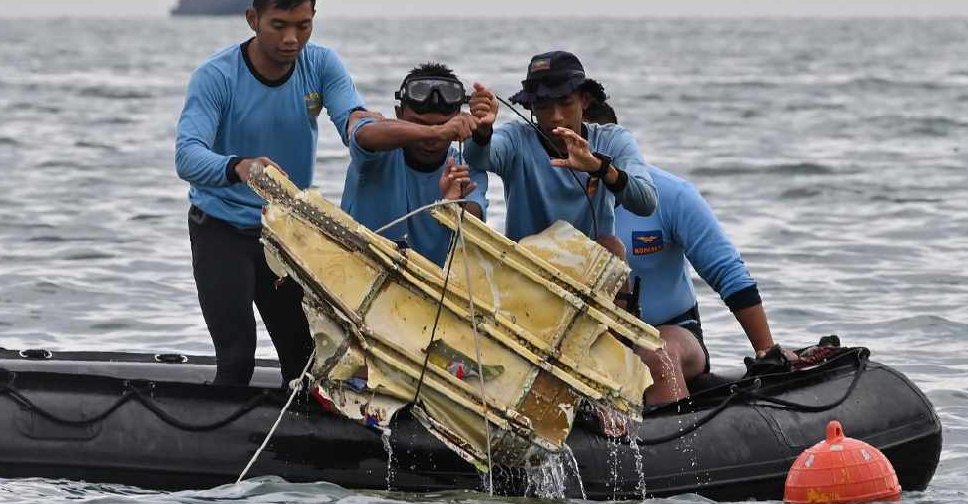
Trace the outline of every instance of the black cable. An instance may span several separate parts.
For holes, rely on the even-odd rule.
[[[495,98],[507,107],[519,117],[525,121],[528,125],[538,133],[555,152],[559,157],[567,159],[567,156],[561,151],[550,137],[532,120],[526,117],[515,108],[512,104],[495,94]],[[573,169],[569,168],[567,170],[575,181],[583,195],[584,195],[590,211],[592,219],[592,231],[593,239],[599,239],[597,214],[590,196]]]
[[[443,301],[446,296],[454,254],[458,240],[458,235],[461,231],[461,227],[459,224],[456,230],[452,233],[446,257],[450,259],[447,264],[443,286],[439,302],[437,308],[430,338],[426,350],[420,376],[417,385],[412,403],[417,403],[429,362],[431,350],[431,346],[435,340],[435,336],[443,306]],[[462,222],[466,211],[466,205],[462,205],[458,223]],[[462,159],[462,144],[458,142],[459,148],[459,155]]]
[[[717,416],[729,406],[732,401],[740,397],[740,393],[732,393],[714,409],[704,416],[694,422],[689,426],[685,428],[669,434],[655,438],[637,438],[633,440],[637,446],[644,446],[662,444],[682,437],[694,431]]]
[[[856,373],[846,393],[838,400],[826,405],[816,406],[801,404],[774,398],[753,392],[749,393],[751,398],[780,406],[784,409],[789,409],[794,411],[809,412],[823,412],[838,406],[847,400],[856,387],[860,376],[866,369],[869,360],[863,356],[859,356],[859,361]]]
[[[784,409],[813,413],[826,411],[834,408],[845,402],[854,392],[861,376],[866,371],[868,360],[868,353],[859,350],[856,354],[858,362],[854,377],[843,396],[837,400],[827,404],[819,406],[801,404],[774,398],[755,392],[756,385],[745,390],[736,389],[713,410],[687,427],[676,432],[656,438],[640,438],[632,440],[638,446],[645,446],[665,443],[687,435],[711,420],[723,411],[736,399],[740,398],[758,400],[780,406]]]

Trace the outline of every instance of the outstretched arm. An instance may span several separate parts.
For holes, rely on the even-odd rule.
[[[620,143],[622,147],[619,155],[611,161],[597,157],[591,150],[589,142],[577,133],[567,128],[558,127],[551,132],[562,139],[566,145],[568,157],[564,159],[551,159],[551,165],[558,167],[587,172],[592,176],[601,178],[607,188],[615,194],[616,203],[639,215],[648,216],[654,212],[657,204],[657,196],[654,183],[631,135],[622,129]]]
[[[687,258],[699,274],[721,297],[743,329],[757,357],[765,355],[775,344],[764,307],[757,287],[738,251],[715,216],[711,208],[695,187],[690,184],[681,186],[677,195],[667,201],[672,205],[665,209],[664,215],[675,216],[672,226],[673,239],[682,245]],[[790,351],[783,352],[791,362],[798,358]]]
[[[364,117],[352,117],[350,123],[350,131],[355,131],[355,141],[362,148],[371,151],[387,151],[408,146],[422,141],[462,141],[470,137],[477,128],[478,119],[466,114],[460,114],[441,125],[428,126],[406,121],[390,119],[365,123],[357,129],[355,124]]]

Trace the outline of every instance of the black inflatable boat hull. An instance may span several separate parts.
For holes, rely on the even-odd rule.
[[[814,370],[765,376],[720,386],[695,394],[691,401],[648,414],[635,442],[603,435],[594,414],[580,414],[569,442],[576,463],[566,463],[558,479],[567,496],[594,499],[632,499],[694,492],[716,500],[781,499],[786,472],[801,451],[821,440],[828,420],[840,419],[848,435],[878,447],[890,458],[905,490],[924,490],[933,475],[941,450],[941,424],[929,401],[908,379],[888,366],[862,360],[860,353],[849,353]],[[207,488],[234,481],[263,440],[285,400],[277,368],[262,361],[251,387],[226,387],[204,384],[214,373],[211,358],[164,358],[172,363],[157,362],[154,355],[98,353],[29,353],[0,350],[0,477],[44,477],[127,484],[146,488],[169,489]],[[483,480],[476,471],[405,415],[395,420],[389,442],[393,459],[388,478],[388,452],[379,432],[329,413],[306,397],[290,411],[248,476],[277,475],[294,482],[325,480],[348,488],[426,491],[461,488],[480,489]],[[493,473],[499,493],[518,494],[542,492],[521,470],[499,469]]]

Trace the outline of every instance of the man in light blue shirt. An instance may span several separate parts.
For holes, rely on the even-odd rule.
[[[466,159],[473,170],[494,172],[504,180],[507,208],[506,235],[514,241],[541,232],[557,220],[567,221],[591,238],[604,243],[614,240],[614,206],[620,204],[640,215],[651,215],[656,205],[655,188],[635,139],[627,130],[614,125],[604,126],[583,123],[582,111],[591,98],[587,89],[595,82],[586,78],[583,66],[573,54],[561,50],[533,56],[523,88],[510,100],[532,111],[537,121],[537,125],[514,121],[493,129],[498,110],[498,101],[492,91],[477,83],[471,99],[471,113],[481,121],[472,141],[466,142]]]
[[[324,108],[346,144],[346,126],[352,115],[360,115],[364,104],[336,51],[308,42],[313,28],[316,0],[254,0],[245,17],[255,37],[243,43],[223,50],[210,57],[192,74],[177,131],[176,162],[178,176],[191,184],[189,222],[194,274],[202,312],[215,346],[217,362],[216,384],[247,385],[253,372],[256,335],[253,302],[257,306],[279,356],[283,377],[287,380],[298,377],[312,350],[312,341],[301,305],[302,289],[293,281],[278,282],[266,263],[259,239],[262,200],[245,184],[254,165],[278,165],[301,188],[309,187],[314,173],[318,115]]]
[[[450,143],[468,139],[480,121],[460,110],[467,98],[463,85],[448,67],[434,62],[415,67],[405,78],[397,94],[396,120],[380,120],[370,117],[351,120],[349,125],[351,162],[348,168],[341,207],[359,222],[375,230],[426,205],[442,199],[468,199],[467,210],[479,218],[483,218],[486,205],[487,176],[482,171],[471,175],[467,167],[459,164],[459,152]],[[415,250],[443,267],[452,233],[425,212],[417,214],[385,231],[383,236],[406,243]]]

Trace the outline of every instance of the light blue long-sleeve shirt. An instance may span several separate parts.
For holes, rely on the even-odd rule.
[[[619,126],[587,124],[587,137],[591,150],[612,157],[614,165],[628,174],[628,183],[621,191],[614,193],[601,184],[591,197],[586,198],[589,173],[559,168],[551,165],[549,156],[533,128],[521,122],[511,122],[496,128],[488,145],[481,146],[472,140],[465,141],[465,158],[473,170],[493,172],[503,179],[507,206],[506,235],[516,241],[526,236],[539,233],[558,220],[565,220],[593,239],[614,234],[614,207],[620,203],[637,214],[648,215],[654,211],[656,204],[656,191],[637,143],[631,133]],[[598,236],[593,235],[596,223]]]
[[[298,187],[307,188],[313,179],[318,131],[317,118],[324,107],[345,144],[347,123],[350,113],[364,104],[339,56],[330,48],[310,43],[302,50],[290,75],[276,82],[268,82],[254,72],[245,55],[246,43],[227,48],[210,57],[192,75],[178,126],[176,146],[176,166],[178,175],[191,184],[189,200],[204,212],[241,228],[254,228],[260,226],[262,199],[245,184],[230,181],[225,170],[233,158],[267,157],[279,164]]]
[[[697,300],[689,269],[690,262],[702,279],[708,283],[734,311],[759,302],[759,295],[754,281],[735,247],[725,232],[708,204],[691,183],[651,165],[649,171],[656,185],[659,199],[657,210],[652,216],[636,215],[622,207],[616,208],[616,233],[624,244],[632,274],[641,278],[640,307],[642,320],[657,326],[695,307]]]
[[[371,229],[377,229],[423,206],[441,199],[439,183],[447,162],[432,171],[420,171],[411,167],[406,162],[403,148],[386,151],[369,151],[361,147],[356,140],[357,131],[374,119],[366,118],[358,121],[350,138],[351,162],[347,171],[341,207],[358,221]],[[408,245],[422,255],[440,265],[445,263],[452,232],[440,224],[428,213],[421,213],[387,230],[382,236],[395,240],[406,239]],[[486,216],[487,202],[485,196],[487,188],[487,173],[477,172],[470,175],[477,186],[466,198],[478,204]],[[448,157],[457,159],[457,151],[452,146]]]

